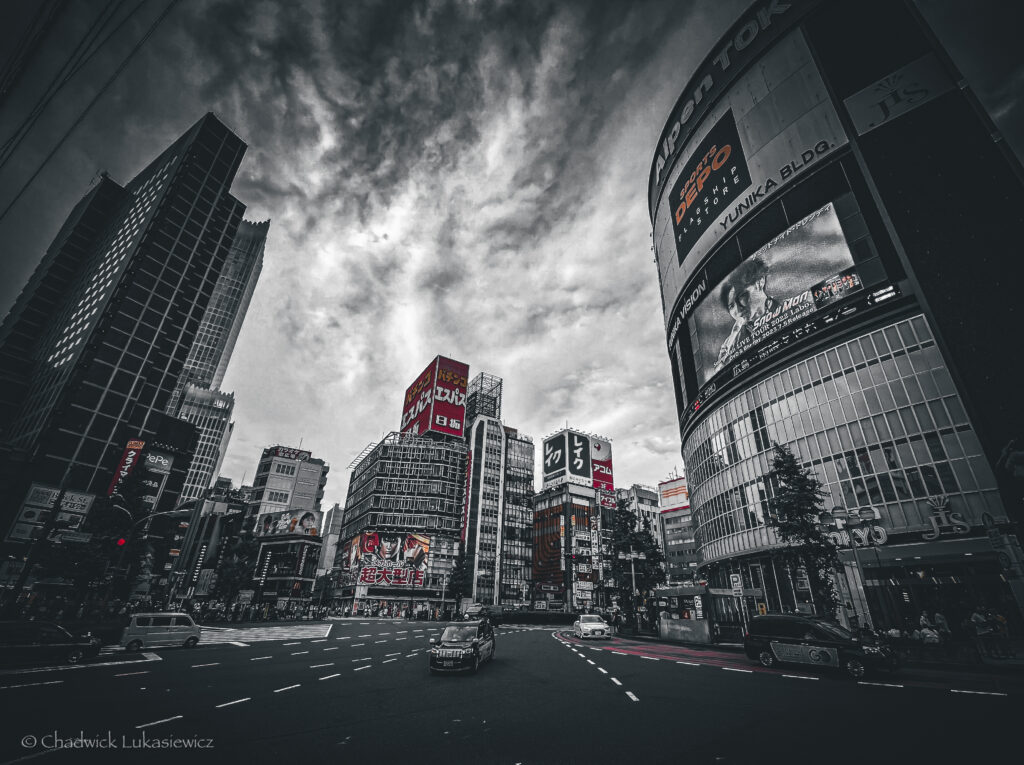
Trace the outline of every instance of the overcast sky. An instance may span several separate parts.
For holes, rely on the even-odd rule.
[[[344,501],[350,462],[369,443],[399,426],[403,390],[438,352],[504,379],[503,420],[539,441],[565,424],[612,438],[616,485],[657,484],[682,462],[645,196],[654,145],[675,100],[694,68],[749,3],[745,0],[637,2],[279,2],[184,0],[170,14],[0,224],[0,312],[6,313],[69,211],[101,169],[124,184],[207,111],[213,111],[250,146],[232,189],[252,220],[272,219],[263,271],[223,387],[236,394],[235,429],[222,474],[251,481],[262,447],[277,443],[306,448],[332,464],[324,506]],[[1024,143],[1024,64],[1007,2],[921,1],[921,8],[1018,153]],[[0,176],[2,210],[166,4],[163,0],[144,6],[54,100]],[[0,111],[0,137],[5,140],[103,7],[101,2],[71,2]],[[9,52],[29,12],[5,3],[0,50]]]

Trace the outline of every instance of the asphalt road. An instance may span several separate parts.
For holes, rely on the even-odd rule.
[[[163,649],[139,655],[104,653],[93,664],[72,668],[39,668],[0,672],[0,762],[218,762],[515,763],[936,763],[1019,759],[1024,676],[908,671],[855,681],[793,667],[766,671],[736,654],[620,639],[583,645],[567,632],[543,626],[498,628],[496,658],[475,676],[430,676],[427,667],[428,640],[441,626],[416,622],[346,620],[204,631],[203,643],[193,650]]]

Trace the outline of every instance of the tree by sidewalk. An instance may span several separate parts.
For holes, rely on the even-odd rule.
[[[454,562],[452,567],[448,584],[448,591],[455,604],[455,609],[458,609],[462,598],[469,592],[471,592],[470,577],[465,550],[460,547],[459,553]]]
[[[806,572],[815,606],[825,615],[833,615],[841,602],[832,576],[839,564],[837,547],[819,526],[819,514],[824,511],[825,494],[821,482],[816,479],[809,468],[801,467],[792,451],[786,447],[775,444],[771,471],[767,474],[773,490],[766,524],[775,530],[784,545],[776,550],[774,555],[792,570],[802,569]]]
[[[240,590],[253,587],[253,575],[258,561],[259,545],[251,532],[243,532],[225,551],[218,568],[215,592],[220,599],[227,603],[233,602],[237,597]]]
[[[615,589],[623,605],[634,603],[632,590],[634,575],[637,590],[641,592],[640,599],[666,580],[663,555],[652,533],[648,519],[638,520],[636,513],[631,510],[627,500],[619,500],[615,512],[612,533],[612,571],[615,582]],[[631,567],[630,555],[644,554],[644,558],[633,558]],[[626,555],[623,559],[618,558],[620,553]]]

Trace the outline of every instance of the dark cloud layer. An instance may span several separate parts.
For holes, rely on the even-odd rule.
[[[212,110],[250,145],[232,191],[257,219],[272,218],[265,268],[224,385],[236,391],[236,429],[224,471],[237,480],[255,465],[258,449],[270,442],[303,443],[336,465],[326,499],[343,501],[347,462],[367,443],[397,426],[402,390],[437,352],[505,378],[505,419],[538,439],[566,423],[614,438],[617,480],[655,483],[679,464],[674,405],[645,206],[645,186],[656,136],[685,79],[748,2],[496,1],[274,2],[191,0],[178,6],[26,194],[15,214],[0,223],[0,308],[7,309],[65,216],[100,168],[124,182],[206,111]],[[989,0],[970,14],[952,0],[922,0],[922,7],[1010,139],[1019,148],[1022,125],[1019,95],[1024,72],[1000,3]],[[0,174],[0,202],[8,200],[163,7],[152,3],[55,99],[18,155]],[[0,114],[0,136],[6,137],[102,6],[86,1],[69,7]],[[27,20],[8,8],[6,31]],[[1002,42],[977,55],[988,35]]]

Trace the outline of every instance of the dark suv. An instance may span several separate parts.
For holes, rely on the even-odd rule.
[[[772,667],[779,663],[789,663],[840,669],[853,679],[860,679],[869,671],[884,669],[892,671],[898,667],[897,655],[890,648],[870,638],[860,638],[839,625],[816,618],[789,614],[757,616],[750,621],[743,645],[747,656],[760,662],[764,667]]]
[[[439,639],[430,638],[429,665],[430,673],[468,671],[475,674],[482,663],[493,659],[496,642],[492,627],[486,620],[470,622],[457,622],[446,625]]]
[[[468,621],[472,621],[485,619],[493,626],[501,626],[503,615],[502,607],[498,606],[476,604],[472,604],[465,610],[464,619]]]
[[[24,663],[44,663],[57,662],[75,664],[83,659],[96,657],[100,649],[100,640],[90,636],[74,636],[56,623],[31,621],[27,622],[9,621],[0,623],[0,662],[17,664]]]

